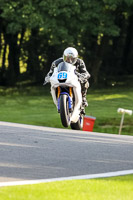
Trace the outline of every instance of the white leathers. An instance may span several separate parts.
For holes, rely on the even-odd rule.
[[[80,113],[80,108],[82,104],[82,100],[81,87],[80,83],[76,74],[75,75],[75,71],[76,67],[74,65],[67,63],[68,66],[69,64],[69,70],[66,72],[67,71],[61,72],[67,74],[67,80],[66,78],[65,82],[59,82],[58,76],[59,74],[59,63],[58,67],[54,68],[54,71],[51,77],[50,78],[51,88],[51,92],[53,100],[56,106],[58,107],[57,96],[56,92],[56,88],[59,86],[69,87],[73,88],[74,98],[75,96],[75,102],[74,109],[70,118],[70,122],[76,123],[79,119]]]

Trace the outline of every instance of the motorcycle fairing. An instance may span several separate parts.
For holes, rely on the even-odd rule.
[[[51,94],[54,102],[57,107],[57,108],[59,112],[59,97],[57,97],[57,95],[56,91],[58,87],[69,87],[73,88],[73,92],[75,97],[75,104],[74,109],[72,115],[70,119],[70,121],[75,123],[78,121],[80,113],[80,109],[82,102],[81,86],[77,76],[75,73],[76,67],[73,65],[68,63],[62,62],[64,63],[60,63],[58,67],[54,68],[54,71],[51,77],[50,76],[51,90]],[[69,91],[66,95],[69,97]],[[70,105],[70,99],[68,99],[69,103],[69,107]],[[63,70],[65,71],[62,71]],[[61,96],[61,93],[60,94]]]

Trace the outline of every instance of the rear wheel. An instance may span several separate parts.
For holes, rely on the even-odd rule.
[[[73,130],[81,130],[83,126],[83,118],[82,114],[79,118],[79,120],[75,123],[71,123],[70,125]]]
[[[68,127],[70,124],[70,116],[68,102],[68,96],[66,95],[61,95],[60,98],[60,115],[62,124],[64,127]]]

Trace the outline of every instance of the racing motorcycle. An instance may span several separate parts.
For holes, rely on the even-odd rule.
[[[69,63],[65,62],[61,62],[58,66],[54,68],[54,71],[51,77],[50,78],[51,89],[51,93],[53,100],[54,104],[56,105],[57,109],[60,114],[61,121],[63,126],[66,127],[71,126],[72,129],[78,130],[82,129],[83,125],[83,123],[84,111],[83,113],[84,107],[82,106],[82,102],[81,85],[79,79],[76,73],[76,67],[73,65]]]

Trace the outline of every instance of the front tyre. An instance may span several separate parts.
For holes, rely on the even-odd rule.
[[[60,98],[60,115],[62,124],[64,127],[68,127],[70,124],[70,116],[69,111],[68,100],[68,96],[66,95],[61,95]]]

